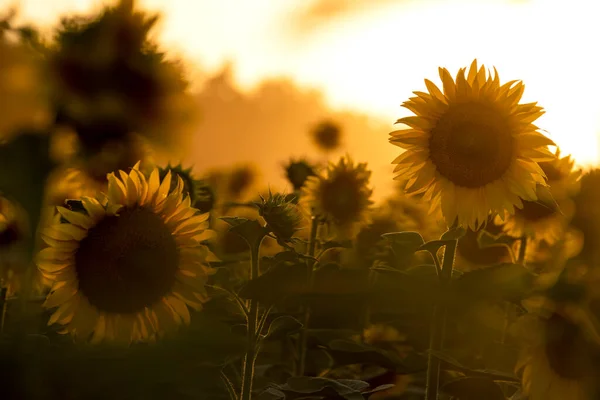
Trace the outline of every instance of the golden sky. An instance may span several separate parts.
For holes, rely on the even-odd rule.
[[[538,101],[547,111],[538,124],[562,149],[564,154],[572,154],[582,166],[597,162],[600,157],[598,134],[600,130],[600,62],[596,42],[600,34],[593,0],[395,0],[139,0],[139,6],[164,13],[160,31],[160,41],[206,71],[218,70],[227,60],[235,63],[235,79],[240,88],[251,89],[266,77],[289,77],[299,84],[323,90],[327,103],[336,108],[360,110],[389,123],[389,128],[376,137],[361,139],[359,149],[375,141],[381,165],[388,165],[398,150],[387,143],[387,135],[396,119],[410,113],[399,106],[415,90],[424,90],[424,77],[437,82],[437,66],[445,66],[453,73],[476,58],[487,65],[497,67],[502,82],[520,78],[526,83],[524,101]],[[87,12],[106,2],[95,0],[22,0],[20,18],[49,26],[64,12]],[[0,6],[15,4],[15,0],[0,0]]]

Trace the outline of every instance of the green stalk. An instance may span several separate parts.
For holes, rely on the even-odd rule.
[[[434,308],[431,327],[427,375],[425,400],[437,400],[438,396],[441,362],[434,354],[442,349],[444,337],[446,314],[446,307],[447,291],[452,275],[454,261],[457,244],[457,240],[452,240],[447,242],[445,248],[443,261],[440,276],[439,274],[441,295],[439,301]]]
[[[504,311],[504,323],[502,333],[501,342],[503,345],[506,341],[510,320],[511,305],[509,302],[505,302]],[[528,243],[527,236],[522,236],[520,239],[519,251],[517,261],[518,264],[525,266],[525,260],[527,245]]]
[[[303,376],[305,372],[306,362],[307,345],[310,314],[310,307],[305,305],[303,319],[303,327],[300,333],[298,351],[299,361],[297,367],[296,375]],[[314,215],[312,218],[308,254],[309,256],[314,257],[316,246],[316,241],[319,225],[319,221]],[[311,288],[313,284],[314,276],[314,262],[311,260],[307,260],[307,273],[308,287]]]
[[[523,236],[520,240],[519,252],[518,257],[517,263],[522,265],[525,266],[525,260],[527,245],[527,236]]]
[[[243,366],[242,377],[242,382],[240,400],[251,400],[255,366],[257,351],[257,338],[259,334],[257,331],[259,305],[257,300],[253,299],[249,301],[249,311],[247,327],[247,348]],[[253,280],[259,277],[259,252],[263,237],[257,243],[251,244],[251,279]]]

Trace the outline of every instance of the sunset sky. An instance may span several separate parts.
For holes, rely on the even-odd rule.
[[[597,39],[600,33],[593,1],[585,0],[444,0],[139,0],[139,6],[164,13],[158,33],[160,41],[203,71],[216,71],[229,61],[235,64],[235,80],[241,89],[250,90],[264,78],[278,76],[289,77],[300,85],[322,90],[328,103],[334,108],[357,110],[389,123],[389,129],[379,136],[359,139],[362,148],[376,141],[380,161],[388,165],[398,151],[387,143],[387,135],[396,119],[410,113],[399,106],[415,90],[424,90],[424,77],[438,83],[437,66],[446,66],[453,74],[476,58],[487,65],[497,67],[502,81],[521,79],[526,83],[524,101],[538,101],[547,111],[538,124],[562,149],[564,154],[573,154],[581,166],[597,162],[600,156],[598,137],[600,130],[600,58],[597,54]],[[88,12],[107,2],[96,0],[22,0],[19,19],[50,27],[64,12]],[[0,0],[1,7],[19,3],[12,0]]]

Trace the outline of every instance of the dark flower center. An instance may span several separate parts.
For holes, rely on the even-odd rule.
[[[314,135],[315,143],[323,150],[328,151],[336,149],[340,144],[341,132],[339,126],[332,122],[327,121],[321,123],[315,128]]]
[[[355,219],[361,211],[361,205],[360,200],[361,196],[360,189],[360,184],[351,173],[342,173],[333,179],[323,182],[321,190],[321,202],[324,212],[331,216],[335,222],[342,223],[349,222]]]
[[[569,379],[578,379],[587,375],[591,367],[589,353],[590,349],[581,332],[580,328],[576,325],[567,321],[561,316],[554,314],[546,323],[546,339],[545,352],[551,368],[555,373],[564,378]]]
[[[483,186],[502,177],[510,165],[513,158],[514,148],[514,141],[511,128],[506,118],[497,110],[493,106],[474,102],[452,105],[449,109],[439,120],[432,130],[429,143],[430,157],[439,173],[458,186],[473,188]]]
[[[120,216],[110,216],[105,218],[89,230],[87,237],[82,240],[75,256],[75,267],[79,283],[79,288],[93,306],[97,307],[100,311],[116,313],[135,313],[154,303],[170,291],[175,280],[179,256],[175,239],[160,217],[151,211],[140,207],[120,211]]]

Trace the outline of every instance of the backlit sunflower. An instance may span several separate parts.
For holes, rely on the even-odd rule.
[[[513,214],[515,206],[522,207],[522,200],[536,201],[536,185],[544,183],[544,173],[536,162],[553,158],[546,146],[554,143],[541,134],[533,123],[543,112],[537,103],[519,104],[524,88],[523,82],[512,81],[501,86],[497,70],[493,76],[482,66],[478,69],[475,59],[468,70],[461,69],[454,80],[446,68],[440,68],[439,72],[443,85],[443,93],[432,81],[424,80],[429,93],[419,92],[402,105],[416,115],[397,120],[411,128],[391,132],[390,142],[407,150],[393,161],[397,180],[406,179],[405,190],[412,193],[423,193],[425,200],[431,203],[432,208],[440,207],[448,226],[457,220],[459,225],[467,226],[475,230],[486,221],[490,212],[495,213],[507,211]]]
[[[523,207],[515,209],[514,214],[506,216],[503,226],[504,232],[513,237],[527,236],[537,241],[543,241],[552,244],[561,239],[568,224],[574,213],[574,202],[570,197],[577,192],[581,171],[573,170],[574,162],[569,155],[560,159],[560,153],[557,149],[556,157],[552,161],[539,163],[547,178],[550,193],[558,208],[543,201],[543,196],[539,196],[539,201],[523,201]],[[496,218],[496,223],[502,224],[499,214]],[[538,190],[545,190],[545,187],[538,186]]]
[[[26,261],[25,249],[26,241],[29,235],[25,211],[12,202],[0,196],[0,288],[5,287],[7,290],[6,297],[13,297],[23,286],[23,279],[26,275],[27,269],[29,265]],[[32,289],[37,293],[42,293],[45,288],[46,280],[36,271],[31,275],[32,283]]]
[[[368,212],[372,202],[370,198],[373,192],[368,186],[371,173],[367,168],[367,163],[354,164],[352,159],[347,156],[341,158],[337,164],[331,163],[323,176],[312,176],[308,178],[306,183],[302,190],[301,203],[306,211],[310,211],[312,215],[323,220],[332,231],[341,236],[351,236],[355,229],[368,220]]]
[[[171,175],[167,175],[161,182],[158,169],[153,170],[148,179],[141,173],[137,164],[129,174],[119,170],[119,178],[114,173],[108,176],[108,189],[105,201],[87,197],[81,198],[86,214],[58,207],[58,211],[67,223],[57,223],[43,231],[42,237],[49,247],[39,252],[38,261],[39,270],[54,283],[45,303],[46,308],[58,307],[48,322],[65,325],[65,330],[81,340],[90,337],[94,343],[104,340],[124,342],[153,340],[158,336],[173,330],[182,323],[189,323],[190,317],[188,306],[198,310],[207,296],[203,286],[210,271],[207,263],[215,257],[202,242],[212,236],[212,231],[206,230],[208,214],[200,214],[190,206],[190,198],[182,195],[183,183],[179,178],[176,190],[171,191]]]
[[[546,317],[539,317],[532,315],[527,315],[520,321],[523,337],[527,343],[517,364],[516,369],[521,375],[524,392],[528,395],[530,400],[589,400],[596,397],[592,395],[597,374],[597,366],[593,360],[598,354],[597,345],[593,344],[583,328],[577,323],[558,313],[553,313]]]

